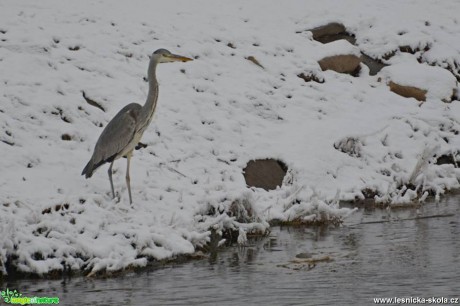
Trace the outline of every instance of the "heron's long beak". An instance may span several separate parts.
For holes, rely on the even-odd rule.
[[[171,54],[167,56],[171,61],[178,61],[183,62],[192,61],[193,59],[183,56],[174,54]]]

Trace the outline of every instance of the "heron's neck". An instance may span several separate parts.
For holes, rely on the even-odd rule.
[[[146,102],[143,107],[143,114],[148,117],[148,122],[150,122],[153,116],[153,114],[155,110],[158,98],[158,90],[159,92],[158,83],[156,77],[156,70],[157,62],[152,60],[149,65],[148,72],[148,76],[149,88]]]

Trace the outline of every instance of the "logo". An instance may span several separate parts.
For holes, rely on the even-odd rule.
[[[57,297],[28,297],[24,296],[16,290],[11,291],[7,288],[5,291],[1,291],[0,293],[5,303],[14,304],[18,304],[22,305],[29,304],[59,304],[59,298]]]

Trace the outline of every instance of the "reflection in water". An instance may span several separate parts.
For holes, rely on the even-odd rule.
[[[427,203],[418,209],[397,210],[361,209],[340,227],[325,226],[304,228],[280,227],[273,228],[270,236],[250,241],[248,246],[229,248],[203,260],[168,266],[164,268],[136,273],[113,279],[96,279],[76,278],[58,281],[41,280],[37,281],[26,280],[4,283],[1,288],[13,288],[28,296],[59,296],[62,305],[119,305],[240,305],[244,304],[287,305],[373,304],[372,297],[459,297],[458,287],[460,266],[460,195],[455,195],[438,203]],[[443,215],[435,218],[413,219],[421,216]]]

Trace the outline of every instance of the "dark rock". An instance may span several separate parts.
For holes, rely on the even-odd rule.
[[[246,183],[248,187],[253,187],[262,188],[266,190],[274,190],[277,186],[281,186],[287,171],[287,166],[282,162],[278,160],[272,159],[260,159],[258,160],[253,160],[248,162],[247,166],[243,169],[243,173]]]
[[[313,39],[322,43],[327,43],[338,40],[343,39],[348,41],[352,44],[355,44],[356,40],[354,36],[346,31],[346,29],[344,25],[340,23],[333,22],[310,30],[313,35]]]
[[[321,26],[315,28],[310,30],[311,31],[313,35],[313,39],[318,39],[318,38],[330,35],[335,35],[337,34],[346,32],[346,29],[344,25],[340,23],[334,22]]]
[[[356,42],[356,40],[354,36],[347,33],[343,33],[334,35],[327,36],[321,37],[321,38],[316,41],[318,41],[325,44],[331,42],[343,39],[349,42],[354,45]]]
[[[69,141],[73,139],[72,138],[69,134],[62,134],[61,137],[61,139],[65,141]]]
[[[438,157],[437,156],[436,163],[437,165],[450,164],[454,165],[457,169],[458,165],[458,162],[456,162],[460,159],[457,155],[457,159],[456,156],[454,154],[450,154],[448,155],[442,155]]]

